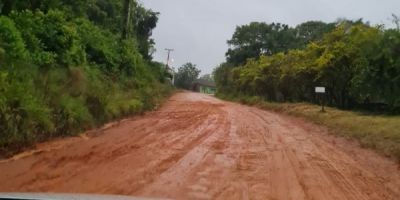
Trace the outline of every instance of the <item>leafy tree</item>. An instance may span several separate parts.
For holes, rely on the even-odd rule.
[[[394,110],[400,108],[400,59],[398,55],[400,44],[400,31],[396,29],[390,29],[385,32],[372,49],[375,49],[367,54],[369,62],[360,69],[354,82],[356,88],[363,96],[367,102],[386,102],[390,108]]]
[[[237,27],[232,37],[228,42],[230,46],[226,54],[228,62],[237,65],[243,64],[248,58],[256,58],[262,55],[271,55],[280,52],[284,52],[292,48],[296,45],[295,38],[295,34],[294,30],[287,25],[278,23],[267,24],[262,22],[253,22],[248,25],[245,25]]]
[[[146,9],[140,5],[139,4],[136,8],[135,18],[136,22],[135,21],[134,29],[137,33],[136,37],[138,38],[139,44],[139,50],[146,60],[150,60],[152,59],[152,55],[155,51],[154,45],[155,43],[153,39],[151,38],[152,34],[152,30],[155,28],[158,21],[158,18],[159,12],[155,12],[150,9]]]
[[[333,104],[338,105],[343,108],[347,108],[354,104],[359,95],[351,91],[354,86],[354,79],[359,72],[359,69],[365,67],[369,62],[365,52],[370,49],[374,49],[374,43],[372,41],[379,39],[379,29],[372,28],[366,25],[354,25],[350,27],[346,26],[346,24],[342,24],[332,32],[328,34],[320,44],[324,51],[316,61],[319,71],[317,78],[324,85],[328,87]]]
[[[311,42],[320,40],[323,38],[324,34],[328,33],[334,29],[336,25],[335,23],[327,23],[319,21],[307,21],[309,22],[302,23],[295,27],[296,37],[299,41],[299,47],[304,47]]]
[[[291,49],[303,49],[309,42],[319,40],[322,38],[325,33],[329,32],[335,28],[335,23],[327,23],[316,21],[310,21],[301,24],[293,28],[281,23],[276,23],[268,24],[261,22],[253,22],[247,25],[237,27],[232,37],[228,42],[230,46],[226,54],[228,62],[234,65],[240,65],[245,63],[248,58],[257,58],[262,55],[272,55],[281,52],[287,52]]]
[[[313,91],[315,86],[325,86],[327,90],[327,95],[330,105],[347,108],[372,103],[385,104],[387,108],[395,111],[400,109],[399,88],[400,62],[395,52],[399,51],[400,33],[397,29],[384,30],[381,26],[372,27],[367,23],[360,21],[339,20],[332,30],[331,24],[315,22],[307,22],[296,27],[298,37],[301,46],[308,43],[304,48],[293,49],[286,52],[268,54],[255,56],[247,59],[245,63],[234,67],[226,63],[214,69],[214,75],[219,92],[243,95],[256,95],[272,101],[303,101],[316,102],[315,92]],[[263,43],[253,38],[254,43]],[[313,28],[308,29],[309,25]]]
[[[222,63],[213,70],[213,78],[216,84],[218,90],[216,91],[221,91],[227,93],[234,93],[235,91],[235,89],[233,85],[232,71],[233,67],[231,64],[227,63]]]
[[[187,63],[178,68],[178,71],[175,75],[175,86],[179,88],[186,89],[191,89],[191,86],[194,80],[195,81],[199,76],[201,71],[195,65],[191,63]]]

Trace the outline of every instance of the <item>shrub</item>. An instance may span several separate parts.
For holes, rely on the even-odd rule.
[[[20,32],[15,26],[14,22],[10,19],[9,18],[4,16],[0,16],[0,48],[4,49],[7,55],[10,57],[14,59],[24,59],[26,55],[26,52],[25,45]]]
[[[32,145],[36,142],[59,136],[65,136],[77,134],[81,131],[95,126],[99,126],[107,121],[143,112],[155,108],[173,89],[159,82],[163,77],[162,65],[145,60],[139,52],[138,42],[135,38],[121,39],[118,30],[110,30],[103,26],[97,26],[82,15],[76,17],[72,13],[59,11],[50,6],[43,12],[39,10],[32,11],[23,9],[19,12],[12,11],[8,17],[0,16],[0,155],[8,155],[13,152]]]
[[[12,12],[11,17],[15,22],[18,28],[21,32],[23,38],[26,42],[27,48],[30,53],[30,57],[34,63],[43,66],[49,66],[55,64],[60,64],[65,66],[72,65],[78,65],[84,63],[84,53],[78,41],[79,39],[76,29],[76,25],[74,23],[68,22],[63,12],[55,10],[51,10],[45,14],[40,11],[32,12],[27,10],[20,12]]]
[[[0,89],[1,93],[0,102],[0,130],[2,131],[2,135],[0,138],[0,149],[3,149],[9,146],[13,146],[17,148],[25,144],[33,144],[38,138],[45,137],[45,133],[52,132],[54,125],[51,120],[51,109],[48,108],[40,94],[36,90],[32,77],[36,70],[27,68],[29,69],[24,71],[19,70],[15,70],[7,72],[2,71]]]

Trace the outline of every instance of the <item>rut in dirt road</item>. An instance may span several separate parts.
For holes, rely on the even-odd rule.
[[[31,155],[0,161],[0,192],[55,192],[117,194],[151,197],[164,197],[176,199],[292,199],[342,199],[400,199],[400,173],[395,163],[379,156],[348,141],[327,135],[325,129],[300,120],[255,108],[227,102],[205,95],[193,93],[177,93],[160,110],[126,120],[115,126],[103,130],[89,138],[73,138],[41,144],[42,149]]]

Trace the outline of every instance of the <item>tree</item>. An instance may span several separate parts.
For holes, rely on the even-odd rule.
[[[230,64],[225,62],[216,67],[213,71],[213,78],[215,82],[218,89],[217,91],[221,91],[225,93],[234,93],[234,88],[232,80],[232,72],[233,66]]]
[[[301,101],[316,102],[314,86],[325,86],[327,90],[327,97],[330,105],[348,109],[368,103],[385,104],[387,108],[395,111],[400,108],[400,61],[397,55],[400,44],[400,31],[396,29],[385,29],[381,26],[373,27],[361,20],[354,21],[342,20],[337,23],[333,29],[327,32],[331,25],[318,22],[307,22],[296,27],[298,32],[296,36],[300,42],[308,43],[305,48],[293,49],[285,53],[274,53],[270,55],[265,54],[254,58],[249,58],[243,63],[234,67],[224,64],[214,69],[214,76],[220,93],[228,93],[260,96],[273,101]]]
[[[211,82],[214,82],[214,80],[211,74],[206,74],[202,75],[199,79],[204,80]]]
[[[159,12],[155,12],[150,9],[146,9],[140,5],[139,4],[136,8],[135,15],[134,30],[136,33],[136,37],[138,38],[139,44],[139,50],[143,56],[146,60],[150,60],[152,59],[152,55],[155,51],[154,46],[155,42],[154,41],[151,37],[152,35],[152,31],[156,26],[158,19]]]
[[[275,53],[281,52],[285,52],[292,48],[294,48],[298,42],[296,42],[295,34],[294,30],[287,25],[278,23],[267,24],[263,22],[253,22],[249,24],[237,27],[232,37],[228,42],[230,46],[226,55],[228,62],[237,65],[244,64],[248,58],[257,58],[261,55],[271,55]]]
[[[194,81],[198,78],[201,71],[193,64],[189,62],[183,65],[179,68],[177,73],[175,75],[175,86],[179,88],[186,89],[190,90],[193,81]]]
[[[385,32],[374,47],[375,48],[368,48],[374,50],[368,54],[367,54],[369,62],[361,69],[355,81],[356,89],[360,90],[360,93],[370,101],[385,102],[391,110],[400,109],[400,59],[398,55],[400,43],[400,32],[396,29],[391,29],[385,31]]]
[[[257,58],[262,55],[272,55],[281,52],[285,53],[292,49],[304,49],[309,42],[322,39],[323,35],[329,32],[335,28],[336,23],[326,23],[318,21],[309,21],[292,28],[285,24],[277,23],[268,24],[261,22],[253,22],[247,25],[237,27],[232,37],[228,42],[230,46],[226,54],[228,62],[236,65],[240,65],[245,63],[248,58]]]
[[[296,37],[299,41],[299,47],[304,47],[311,42],[321,40],[326,33],[330,32],[335,28],[336,24],[334,23],[327,23],[319,21],[309,21],[301,24],[295,27]]]

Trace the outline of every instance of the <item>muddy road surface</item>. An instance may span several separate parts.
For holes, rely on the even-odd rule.
[[[194,93],[179,93],[173,96],[160,110],[135,117],[76,138],[62,139],[42,144],[34,151],[24,153],[7,160],[0,161],[0,192],[47,192],[117,194],[147,197],[159,197],[175,199],[263,199],[278,200],[325,199],[355,200],[372,199],[400,199],[400,172],[397,164],[368,150],[362,149],[352,142],[328,135],[325,129],[302,120],[246,106],[219,100],[213,97]]]

